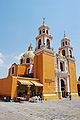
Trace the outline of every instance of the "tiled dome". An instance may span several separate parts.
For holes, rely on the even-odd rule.
[[[27,51],[23,54],[24,57],[33,59],[34,57],[33,48],[31,43],[30,46],[29,46]]]

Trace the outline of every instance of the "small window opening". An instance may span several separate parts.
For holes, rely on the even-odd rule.
[[[70,56],[72,59],[72,52],[73,51],[69,50]]]
[[[23,64],[23,59],[21,59],[21,64]]]
[[[26,63],[30,63],[30,59],[28,57]]]
[[[50,41],[51,40],[47,39],[47,48],[50,49]]]
[[[60,68],[62,72],[63,70],[63,64],[64,63],[60,62]]]
[[[41,47],[41,38],[38,43],[38,49],[42,48]]]
[[[14,67],[12,67],[12,74],[14,74]]]
[[[67,46],[67,41],[65,43]]]
[[[64,47],[64,43],[63,41],[63,45]]]
[[[65,56],[65,50],[63,50],[62,53],[63,56]]]
[[[46,30],[46,34],[48,34],[48,30]]]
[[[45,29],[43,29],[43,33],[45,33]]]

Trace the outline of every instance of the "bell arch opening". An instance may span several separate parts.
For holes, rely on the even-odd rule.
[[[38,49],[42,48],[41,47],[41,38],[38,42]]]
[[[47,48],[50,49],[50,41],[51,40],[47,39]]]
[[[73,51],[69,50],[70,57],[72,58],[72,52]]]
[[[65,56],[65,50],[62,50],[62,55]]]

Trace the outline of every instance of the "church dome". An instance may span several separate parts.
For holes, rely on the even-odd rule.
[[[34,57],[33,48],[31,43],[30,46],[29,46],[27,51],[23,54],[23,57],[29,58],[33,59]]]

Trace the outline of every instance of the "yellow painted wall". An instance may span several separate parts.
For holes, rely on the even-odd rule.
[[[38,55],[35,55],[34,59],[34,63],[33,72],[34,78],[36,78],[40,79],[40,81],[43,85],[43,54],[42,53]]]
[[[14,75],[11,74],[12,70],[12,68],[9,69],[9,73],[7,78],[0,79],[0,95],[3,96],[11,96],[11,98],[15,98],[17,95],[17,75],[23,75],[27,74],[27,68],[30,66],[28,65],[14,65],[15,69],[14,70]]]
[[[11,96],[11,87],[12,81],[12,77],[8,76],[10,77],[6,78],[0,79],[0,95],[3,96]]]
[[[26,66],[24,65],[25,66],[21,65],[18,65],[17,71],[17,75],[21,75],[19,74],[23,75],[26,74]]]
[[[54,60],[54,56],[50,55],[46,53],[41,53],[37,55],[35,55],[34,60],[34,77],[40,79],[40,81],[43,85],[43,94],[54,94],[55,92],[55,67]],[[44,98],[44,99],[48,99],[55,98],[55,96],[51,97],[47,96],[45,97]],[[50,81],[52,82],[49,82]]]
[[[8,76],[12,76],[23,75],[27,74],[27,68],[31,65],[29,64],[25,64],[21,65],[14,65],[14,75],[12,75],[12,66],[9,70]]]
[[[43,85],[44,83],[43,92],[45,94],[54,94],[55,92],[55,67],[54,60],[54,56],[49,55],[45,53],[43,55]],[[50,81],[51,81],[51,82],[50,83]]]
[[[20,75],[24,75],[27,74],[27,68],[31,65],[25,65],[27,64],[23,65],[19,65],[15,66],[15,69],[14,76]]]
[[[74,62],[70,61],[68,62],[69,68],[70,80],[70,89],[71,93],[77,93],[77,83],[76,70],[76,66]]]
[[[12,77],[12,84],[11,95],[11,99],[17,97],[17,77]]]

